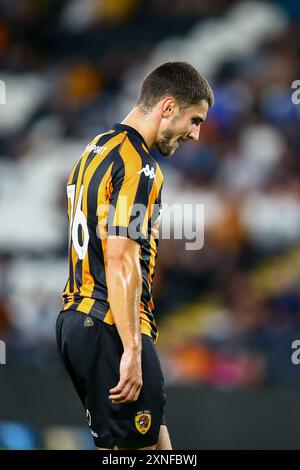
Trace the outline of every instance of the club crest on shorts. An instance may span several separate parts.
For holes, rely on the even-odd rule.
[[[136,428],[141,434],[145,434],[150,429],[151,423],[151,415],[150,411],[146,410],[148,411],[139,411],[135,417],[135,424]]]

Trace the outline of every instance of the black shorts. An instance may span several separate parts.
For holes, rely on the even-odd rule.
[[[143,385],[138,400],[132,403],[114,404],[109,399],[109,390],[117,385],[119,378],[119,367],[123,349],[121,340],[115,326],[111,326],[94,317],[75,310],[70,310],[59,313],[56,324],[57,343],[60,354],[86,412],[89,425],[96,447],[111,448],[115,445],[125,449],[133,449],[155,445],[158,440],[160,425],[164,424],[163,415],[165,400],[164,382],[159,360],[152,339],[148,336],[142,334],[142,363]]]

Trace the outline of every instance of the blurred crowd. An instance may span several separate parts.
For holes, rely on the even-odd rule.
[[[293,339],[300,339],[300,144],[299,140],[300,106],[292,101],[292,83],[300,77],[300,2],[296,0],[260,2],[189,0],[3,0],[0,7],[0,79],[6,83],[6,105],[0,105],[0,337],[8,344],[8,360],[16,366],[37,368],[57,371],[54,337],[54,325],[66,276],[66,242],[67,238],[65,184],[68,173],[90,138],[119,121],[137,96],[139,83],[145,71],[154,64],[175,59],[180,46],[181,57],[197,65],[211,82],[215,95],[215,103],[201,131],[200,142],[183,144],[169,161],[153,151],[165,174],[163,201],[168,204],[181,203],[204,204],[205,224],[204,247],[200,250],[186,250],[186,240],[161,240],[154,292],[160,335],[159,347],[167,382],[197,382],[223,388],[300,384],[300,373],[291,360]]]

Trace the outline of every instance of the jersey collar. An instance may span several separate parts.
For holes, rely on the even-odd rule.
[[[131,134],[132,134],[139,138],[145,146],[148,151],[149,151],[148,147],[142,135],[134,128],[130,126],[123,124],[119,123],[115,123],[113,126],[113,129],[122,131],[126,131]]]

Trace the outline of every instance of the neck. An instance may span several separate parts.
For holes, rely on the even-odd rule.
[[[138,107],[134,107],[121,123],[132,127],[140,133],[144,139],[149,149],[155,144],[157,135],[158,126],[157,121],[157,117],[156,119],[153,110],[146,114],[141,111]]]

